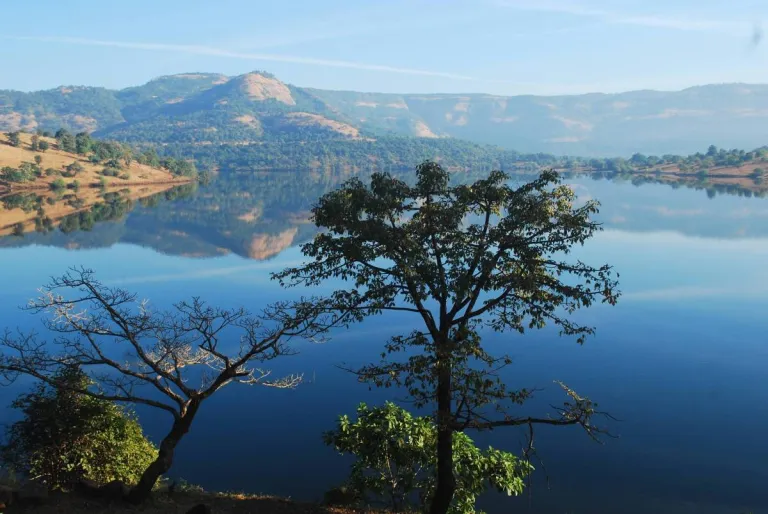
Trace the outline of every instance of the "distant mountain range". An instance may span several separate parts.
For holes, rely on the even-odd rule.
[[[35,92],[0,91],[0,130],[55,130],[62,126],[71,130],[94,132],[96,136],[141,143],[212,145],[216,144],[243,145],[258,142],[339,141],[367,141],[389,136],[408,136],[420,138],[458,138],[477,143],[497,145],[521,152],[539,152],[587,156],[628,156],[636,152],[648,154],[686,154],[706,149],[711,143],[721,147],[753,148],[768,144],[768,85],[729,84],[700,86],[675,92],[637,91],[618,94],[591,94],[567,96],[499,96],[480,94],[387,94],[321,90],[290,85],[263,71],[232,77],[207,72],[160,77],[143,85],[117,91],[93,87],[73,86]]]

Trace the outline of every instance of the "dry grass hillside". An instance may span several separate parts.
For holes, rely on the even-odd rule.
[[[155,168],[134,162],[123,168],[119,177],[103,177],[102,172],[105,165],[92,163],[83,156],[58,150],[54,139],[48,138],[40,138],[50,143],[50,148],[44,152],[33,152],[30,148],[32,135],[21,133],[21,147],[11,146],[4,137],[0,137],[0,168],[6,167],[17,168],[24,162],[34,163],[36,154],[42,158],[40,168],[44,170],[51,169],[62,171],[67,166],[76,162],[84,169],[74,177],[63,177],[57,174],[38,177],[32,182],[0,184],[0,189],[20,190],[29,189],[49,189],[55,180],[60,179],[67,185],[77,181],[80,186],[93,186],[122,187],[132,185],[161,184],[178,184],[191,181],[189,177],[175,177],[167,170]]]

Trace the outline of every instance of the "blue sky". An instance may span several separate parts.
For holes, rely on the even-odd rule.
[[[620,91],[638,89],[679,89],[697,84],[727,82],[768,82],[768,40],[762,39],[762,21],[768,22],[768,2],[756,0],[384,0],[282,0],[278,2],[254,0],[135,0],[128,2],[85,0],[38,0],[34,2],[5,2],[0,20],[0,89],[38,90],[63,85],[95,85],[117,88],[140,84],[160,75],[203,70],[234,75],[258,69],[270,71],[288,83],[319,88],[390,92],[482,92],[498,94],[552,94]]]

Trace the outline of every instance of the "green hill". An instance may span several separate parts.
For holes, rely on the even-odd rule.
[[[702,86],[674,92],[636,91],[618,94],[594,94],[563,96],[498,96],[479,94],[404,95],[322,90],[292,86],[263,71],[232,77],[209,73],[192,73],[161,77],[141,86],[116,91],[100,88],[73,86],[35,92],[0,91],[0,130],[56,130],[60,127],[136,143],[222,144],[240,145],[254,142],[361,141],[397,136],[419,137],[425,139],[457,138],[480,144],[490,144],[527,153],[544,152],[569,155],[598,156],[692,153],[713,144],[722,147],[760,147],[768,140],[768,85],[727,84]]]

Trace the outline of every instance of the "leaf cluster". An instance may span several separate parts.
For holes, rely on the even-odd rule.
[[[435,447],[437,434],[436,424],[428,417],[417,417],[388,401],[384,406],[371,408],[363,403],[357,408],[357,420],[353,421],[347,416],[341,416],[334,431],[324,433],[324,441],[341,453],[355,456],[347,486],[367,502],[384,504],[398,512],[406,508],[422,506],[428,503],[436,485],[435,471],[436,459]],[[491,448],[480,450],[466,434],[456,432],[453,436],[454,470],[457,482],[457,489],[450,512],[454,514],[474,512],[476,497],[491,488],[510,495],[520,495],[523,490],[525,477],[533,470],[532,466],[510,453]]]

